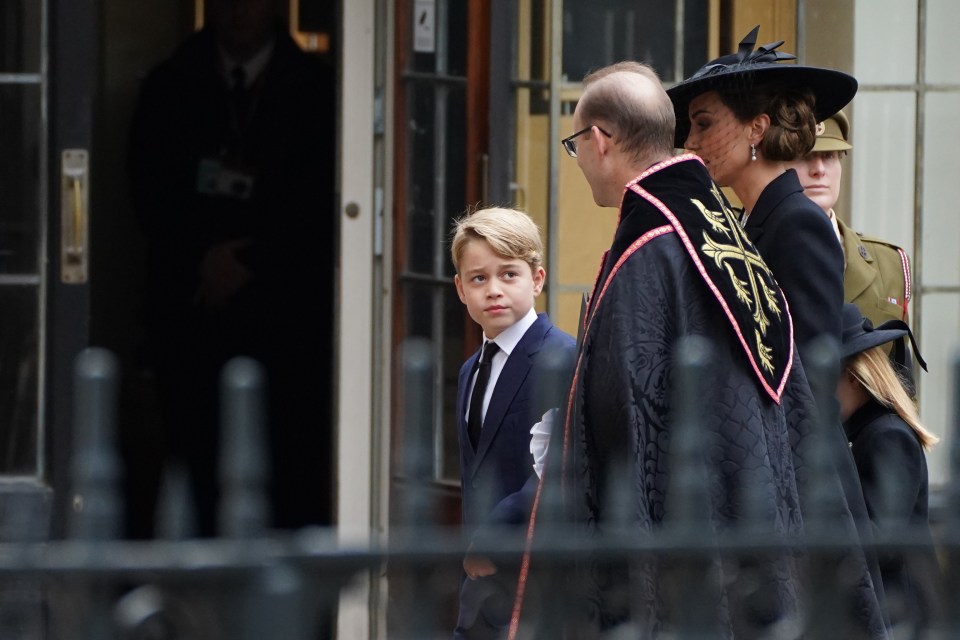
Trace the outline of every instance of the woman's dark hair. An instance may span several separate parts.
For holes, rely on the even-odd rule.
[[[791,162],[805,156],[811,151],[816,140],[815,96],[808,90],[787,87],[779,82],[755,86],[746,92],[740,87],[718,87],[718,93],[723,103],[732,110],[737,119],[744,122],[764,113],[770,117],[770,126],[759,146],[763,157],[775,161]]]

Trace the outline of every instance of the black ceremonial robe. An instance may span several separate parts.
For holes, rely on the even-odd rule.
[[[564,427],[564,464],[567,503],[589,538],[606,532],[612,520],[627,521],[639,537],[656,535],[678,510],[672,496],[671,424],[674,347],[682,336],[703,336],[713,345],[713,361],[698,399],[707,500],[702,534],[709,537],[734,531],[748,513],[759,514],[756,524],[768,539],[785,539],[801,534],[804,526],[804,450],[815,427],[816,409],[801,365],[795,357],[791,321],[782,293],[698,158],[686,155],[656,164],[626,186],[613,245],[605,257],[588,310]],[[712,604],[718,637],[794,637],[806,616],[801,557],[787,553],[748,556],[720,553],[711,559],[711,570],[718,581]],[[577,573],[585,607],[577,637],[590,637],[602,630],[629,623],[644,639],[668,632],[692,605],[670,596],[677,584],[670,559],[648,556],[631,563],[590,561]],[[880,608],[860,547],[846,551],[854,576],[848,590],[853,621],[843,637],[886,637]],[[840,528],[854,541],[857,535],[838,479],[827,479]],[[629,492],[629,514],[612,514],[609,507],[617,490]]]

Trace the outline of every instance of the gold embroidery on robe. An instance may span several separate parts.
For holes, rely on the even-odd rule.
[[[745,246],[748,242],[742,229],[736,221],[734,212],[726,206],[715,185],[712,190],[716,200],[713,204],[719,207],[719,211],[714,211],[696,199],[690,199],[707,221],[709,230],[703,232],[704,243],[701,247],[702,254],[713,260],[718,268],[727,275],[736,294],[737,301],[748,309],[755,324],[754,330],[756,341],[755,348],[760,364],[769,372],[773,373],[772,349],[763,341],[770,322],[767,313],[780,317],[781,312],[772,274],[760,255],[756,251]]]

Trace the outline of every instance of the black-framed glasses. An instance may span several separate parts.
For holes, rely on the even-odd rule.
[[[591,125],[563,139],[561,143],[569,156],[573,158],[577,158],[577,143],[575,139],[579,136],[591,130],[595,125]],[[601,128],[598,125],[597,129],[605,136],[612,139],[612,135]]]

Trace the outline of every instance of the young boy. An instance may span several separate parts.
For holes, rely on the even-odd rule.
[[[537,384],[543,354],[555,349],[563,354],[565,380],[573,368],[575,339],[553,326],[546,314],[537,314],[532,307],[544,284],[540,230],[527,214],[512,209],[492,208],[477,211],[457,221],[451,249],[457,292],[472,318],[483,328],[484,345],[460,369],[456,413],[460,448],[463,525],[470,537],[483,525],[521,525],[527,521],[535,482],[530,430],[546,411],[563,403],[568,388],[544,389]],[[498,638],[509,622],[516,579],[515,572],[499,569],[485,557],[468,554],[463,562],[466,575],[462,582],[459,617],[454,639]]]

